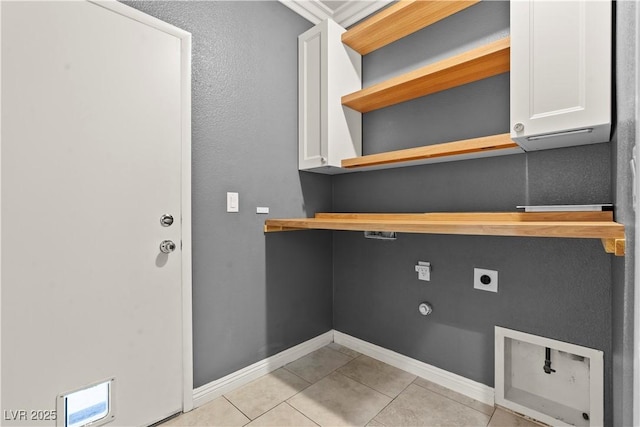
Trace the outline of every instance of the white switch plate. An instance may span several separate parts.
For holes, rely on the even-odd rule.
[[[239,194],[236,192],[227,192],[227,212],[239,212]]]
[[[480,290],[494,292],[498,293],[498,271],[478,268],[474,268],[474,288]],[[482,283],[481,277],[485,275],[490,278],[490,282],[487,284]]]
[[[256,213],[259,214],[269,214],[269,207],[257,207],[256,209]]]

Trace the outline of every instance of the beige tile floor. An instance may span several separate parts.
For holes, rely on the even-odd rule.
[[[391,426],[512,427],[541,427],[533,422],[477,401],[337,344],[332,343],[283,367],[190,412],[169,420],[163,426],[344,426]]]

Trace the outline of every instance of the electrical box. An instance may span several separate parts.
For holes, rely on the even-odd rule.
[[[597,350],[499,327],[495,327],[495,400],[496,404],[550,425],[559,426],[602,426],[604,421],[603,384],[603,352]]]

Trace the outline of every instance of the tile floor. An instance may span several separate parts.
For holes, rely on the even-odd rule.
[[[533,422],[477,401],[337,344],[332,343],[248,384],[188,413],[169,420],[164,426],[396,426],[540,427]]]

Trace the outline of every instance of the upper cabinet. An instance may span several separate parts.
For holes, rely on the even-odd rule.
[[[508,154],[610,141],[611,126],[612,2],[607,0],[517,0],[511,2],[510,37],[496,40],[394,77],[365,88],[361,88],[361,56],[472,6],[478,1],[416,0],[401,0],[347,31],[329,19],[299,36],[299,169],[330,174]],[[439,144],[362,156],[362,135],[361,114],[470,83],[510,71],[510,134],[482,135],[463,141],[443,141]]]
[[[612,6],[611,1],[530,1],[511,1],[511,73],[510,80],[511,124],[511,137],[527,151],[603,142],[609,141],[611,128]]]
[[[332,174],[340,171],[342,159],[361,156],[362,136],[361,113],[342,106],[341,98],[344,94],[359,90],[361,86],[361,55],[341,42],[341,37],[345,30],[332,20],[325,20],[298,37],[299,85],[299,169]]]

